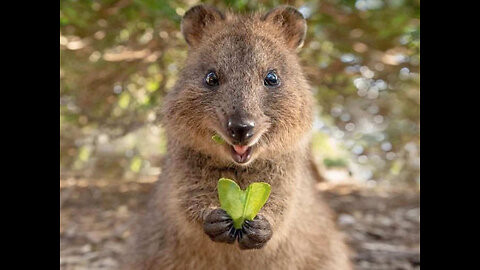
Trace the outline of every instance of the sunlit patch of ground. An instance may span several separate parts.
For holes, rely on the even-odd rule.
[[[337,212],[337,224],[347,234],[348,242],[355,252],[353,260],[358,270],[420,269],[419,248],[419,193],[417,189],[400,188],[368,187],[353,180],[320,182],[317,186],[333,209]],[[60,231],[61,257],[60,264],[62,270],[101,269],[116,269],[125,243],[134,214],[142,210],[157,177],[149,177],[138,181],[67,179],[60,181],[61,193],[61,226]]]

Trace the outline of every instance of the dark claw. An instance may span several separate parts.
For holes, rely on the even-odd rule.
[[[206,218],[204,222],[203,227],[205,232],[213,241],[218,242],[233,243],[236,238],[235,230],[233,226],[233,222],[229,215],[221,208],[217,208],[210,213]]]
[[[272,235],[272,231],[269,223],[264,217],[260,215],[256,217],[251,221],[245,221],[241,231],[239,229],[238,237],[239,245],[240,249],[257,249],[261,248],[271,239]]]
[[[229,231],[227,231],[215,236],[213,236],[209,235],[212,240],[216,242],[223,242],[231,244],[236,240],[235,234],[232,235]]]
[[[263,247],[272,237],[272,231],[269,222],[261,215],[256,216],[253,221],[246,220],[241,229],[235,229],[233,225],[233,221],[229,215],[222,208],[218,208],[214,210],[206,217],[203,225],[205,233],[215,242],[222,242],[231,244],[238,238],[239,245],[240,249],[258,249]]]
[[[256,216],[253,221],[247,220],[245,221],[244,226],[245,226],[257,229],[269,229],[270,227],[270,225],[268,221],[262,216]]]
[[[208,234],[212,236],[215,236],[225,232],[229,232],[231,224],[227,221],[220,221],[218,222],[213,222],[205,223],[204,225],[204,229],[207,233]]]

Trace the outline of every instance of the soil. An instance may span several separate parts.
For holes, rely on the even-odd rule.
[[[352,259],[358,270],[401,270],[420,269],[419,239],[420,235],[420,202],[418,190],[408,189],[395,189],[363,188],[356,185],[321,183],[318,186],[331,206],[337,213],[337,222],[341,230],[346,233],[349,244],[354,252]],[[153,178],[138,182],[103,180],[61,180],[61,210],[60,243],[61,247],[60,266],[61,270],[83,270],[118,269],[118,260],[122,253],[134,214],[142,211],[155,180]]]

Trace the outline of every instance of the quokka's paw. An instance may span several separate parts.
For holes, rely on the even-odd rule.
[[[240,249],[260,249],[270,240],[272,236],[272,232],[271,227],[267,219],[261,215],[257,215],[253,220],[246,220],[241,230],[237,231],[239,244]]]
[[[226,212],[226,211],[220,208],[216,208],[209,213],[205,219],[203,225],[204,231],[210,238],[212,240],[216,242],[222,242],[231,244],[235,241],[236,237],[236,231],[233,225],[233,221],[230,216]]]

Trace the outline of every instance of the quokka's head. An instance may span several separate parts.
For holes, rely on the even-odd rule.
[[[272,159],[299,149],[299,145],[306,145],[312,121],[312,94],[300,67],[296,53],[303,43],[306,32],[306,22],[302,14],[292,7],[282,6],[263,14],[238,15],[229,13],[224,14],[212,7],[200,5],[191,8],[185,14],[182,21],[181,30],[189,46],[189,51],[184,69],[180,73],[177,83],[167,97],[164,108],[164,123],[169,140],[199,151],[214,158],[239,165],[247,165],[257,159]],[[211,139],[216,133],[226,141],[222,144],[217,143]]]

